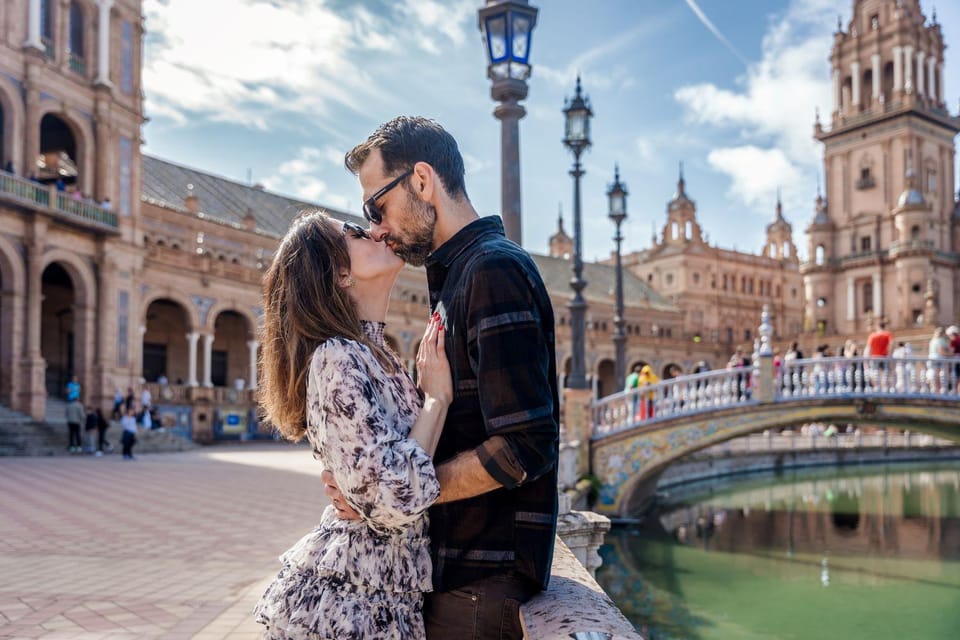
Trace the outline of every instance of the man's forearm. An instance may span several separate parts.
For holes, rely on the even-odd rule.
[[[501,488],[501,484],[490,475],[482,465],[476,451],[471,450],[463,452],[452,459],[443,463],[436,468],[437,476],[440,486],[440,496],[436,503],[452,502],[477,496]]]

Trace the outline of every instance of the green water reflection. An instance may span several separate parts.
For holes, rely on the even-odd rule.
[[[715,481],[670,492],[671,503],[640,527],[612,530],[600,552],[604,560],[597,579],[647,640],[684,639],[841,639],[900,640],[960,638],[960,461],[935,465],[864,467],[854,470],[802,470],[727,482],[726,486]]]

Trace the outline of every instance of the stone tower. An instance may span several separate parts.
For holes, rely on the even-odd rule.
[[[877,317],[886,319],[894,329],[914,326],[924,315],[926,283],[930,278],[939,294],[937,324],[952,324],[958,311],[957,285],[960,280],[960,227],[954,222],[954,137],[960,129],[960,119],[948,112],[943,93],[944,44],[940,25],[924,16],[918,0],[854,0],[852,17],[845,30],[838,27],[831,53],[833,104],[829,128],[816,119],[815,137],[824,144],[825,199],[818,194],[816,215],[808,229],[810,259],[802,268],[806,292],[806,325],[827,334],[863,333]]]
[[[667,206],[667,220],[662,232],[662,242],[666,245],[685,245],[692,242],[699,244],[703,244],[702,230],[696,218],[696,203],[686,195],[682,162],[680,167],[676,193]]]
[[[549,256],[556,257],[568,259],[573,255],[573,239],[565,232],[563,223],[562,204],[558,211],[558,227],[556,233],[551,236],[549,240]]]
[[[767,240],[762,252],[766,257],[797,262],[796,249],[792,237],[792,227],[783,216],[782,203],[778,192],[775,219],[766,229]]]

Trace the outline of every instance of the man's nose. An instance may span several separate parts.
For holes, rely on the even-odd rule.
[[[384,225],[370,222],[367,230],[372,239],[378,242],[382,242],[388,232],[388,230],[384,228]]]

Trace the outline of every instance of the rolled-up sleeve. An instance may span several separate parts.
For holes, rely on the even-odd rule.
[[[402,436],[395,423],[396,417],[388,414],[374,372],[369,371],[355,342],[319,348],[312,362],[309,384],[316,385],[318,405],[308,409],[308,428],[314,429],[315,440],[324,449],[338,486],[348,503],[376,530],[384,533],[405,526],[418,518],[439,496],[439,486],[431,457],[416,441]]]
[[[479,399],[488,439],[476,448],[479,460],[490,475],[508,489],[536,479],[557,463],[558,427],[555,417],[555,397],[550,370],[552,354],[536,292],[539,283],[511,256],[493,256],[482,261],[472,279],[473,284],[467,304],[468,352],[477,377]]]

